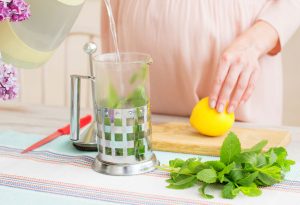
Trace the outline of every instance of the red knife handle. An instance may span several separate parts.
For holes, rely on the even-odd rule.
[[[84,127],[85,126],[90,123],[92,119],[91,115],[88,115],[80,119],[80,128]],[[64,135],[70,134],[70,124],[68,124],[68,125],[64,127],[57,130],[59,132]]]

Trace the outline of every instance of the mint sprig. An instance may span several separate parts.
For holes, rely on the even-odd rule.
[[[274,184],[279,183],[284,180],[284,174],[290,170],[290,166],[296,163],[292,160],[287,159],[287,151],[282,147],[271,148],[266,152],[261,152],[267,143],[266,139],[260,142],[249,149],[243,150],[242,151],[240,142],[237,136],[232,132],[230,132],[224,141],[220,153],[220,160],[215,160],[202,162],[200,158],[191,158],[186,160],[178,159],[170,160],[168,165],[164,165],[157,167],[160,169],[170,173],[170,178],[166,180],[169,184],[166,188],[177,189],[184,189],[192,187],[196,185],[200,185],[198,190],[201,197],[209,199],[213,198],[213,196],[206,193],[205,188],[211,184],[219,184],[223,185],[222,194],[223,198],[233,199],[240,193],[252,197],[261,195],[263,191],[258,187],[265,186],[270,186]]]

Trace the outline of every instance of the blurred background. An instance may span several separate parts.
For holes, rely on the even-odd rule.
[[[63,106],[69,106],[69,78],[70,74],[88,74],[88,58],[81,48],[87,41],[93,41],[100,45],[99,39],[100,23],[100,0],[87,0],[71,32],[68,37],[56,52],[50,61],[40,69],[27,70],[20,70],[19,74],[20,84],[20,93],[19,98],[14,101],[34,105]],[[288,43],[283,50],[284,95],[284,109],[283,124],[286,125],[300,126],[300,79],[298,79],[300,76],[300,28],[298,31]],[[82,107],[91,107],[90,85],[83,81],[82,86],[82,96],[81,103]]]

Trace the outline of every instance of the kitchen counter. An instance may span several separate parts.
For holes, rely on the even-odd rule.
[[[107,196],[98,200],[89,198],[85,200],[76,195],[79,201],[82,200],[80,204],[92,204],[95,202],[102,204],[126,204],[142,204],[148,202],[147,204],[242,204],[261,204],[266,201],[270,204],[279,204],[285,200],[289,200],[288,204],[300,204],[300,197],[294,197],[300,194],[300,171],[298,165],[290,176],[288,183],[272,188],[265,188],[261,197],[252,198],[241,196],[234,200],[225,200],[218,197],[212,200],[205,200],[198,197],[197,190],[188,190],[180,191],[165,189],[166,184],[162,178],[156,186],[154,178],[151,182],[146,177],[153,177],[150,173],[146,176],[133,176],[150,183],[148,188],[143,188],[145,193],[149,192],[150,187],[154,195],[149,195],[149,199],[156,196],[156,200],[151,202],[140,196],[132,190],[127,193],[136,200],[128,201],[121,199],[117,201]],[[68,109],[60,107],[32,106],[22,104],[0,103],[0,135],[7,132],[20,133],[25,136],[42,137],[51,133],[69,122],[69,113]],[[281,129],[288,130],[291,134],[291,142],[287,147],[289,158],[294,160],[300,164],[300,127],[276,126],[268,126],[258,125],[254,123],[236,123],[235,126],[259,128]],[[32,201],[40,202],[44,199],[40,192],[44,192],[38,189],[36,191],[40,194],[35,194],[27,188],[5,185],[1,182],[0,187],[0,197],[4,193],[8,200],[6,204],[10,204],[11,190],[16,190],[15,194],[20,194],[20,199],[24,198],[23,204],[36,204]],[[69,200],[66,199],[63,204],[73,204],[74,195],[55,193],[49,191],[44,197],[52,200],[52,204],[61,202],[57,199],[67,195]],[[153,115],[153,121],[158,122],[182,121],[186,121],[189,119],[180,117]],[[165,163],[170,159],[178,157],[188,157],[189,155],[170,153],[157,152],[158,158]],[[5,160],[4,162],[9,164],[10,161],[17,160],[17,153],[14,158],[5,158],[9,155],[4,153],[4,149],[17,149],[17,147],[11,148],[6,144],[0,142],[0,147],[2,147],[0,158]],[[157,199],[160,195],[169,196],[170,193],[174,194],[174,198],[178,197],[178,200],[173,202],[166,198]],[[51,176],[51,180],[57,181],[62,180],[67,184],[69,179],[62,179],[57,176]],[[28,169],[33,169],[31,173],[34,171],[34,167],[39,165],[35,162],[28,160],[28,165],[33,165]],[[87,171],[84,172],[77,167],[76,173],[82,173],[82,179]],[[0,165],[0,183],[2,174],[8,170],[6,169],[2,170]],[[47,145],[45,149],[48,147],[51,152],[56,152],[55,148]],[[35,167],[38,170],[48,169],[44,163],[41,168]],[[88,170],[96,178],[101,175]],[[127,177],[121,178],[116,177],[120,181],[126,182]],[[73,183],[82,184],[83,182],[76,179]],[[91,181],[85,186],[96,186]],[[83,110],[81,116],[90,112],[87,110]],[[41,178],[45,177],[38,173],[36,178]],[[34,177],[34,175],[28,173],[23,175]],[[111,178],[112,187],[115,182],[113,177]],[[15,177],[18,171],[12,171]],[[66,178],[73,176],[71,172]],[[20,165],[18,163],[19,168],[26,168]],[[30,196],[30,202],[26,203],[26,198],[28,201]],[[81,155],[74,152],[77,157]],[[59,157],[69,156],[64,154]],[[11,188],[10,192],[6,191]],[[39,153],[43,154],[43,150]],[[111,176],[107,176],[105,180]],[[122,185],[119,189],[122,190]],[[91,154],[86,155],[93,156]]]

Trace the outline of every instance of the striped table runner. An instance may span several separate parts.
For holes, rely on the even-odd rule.
[[[168,177],[167,173],[156,170],[152,172],[143,175],[124,177],[103,175],[95,172],[90,168],[96,153],[81,152],[74,149],[69,141],[67,136],[62,137],[36,151],[23,155],[19,152],[28,145],[40,138],[40,136],[11,132],[0,132],[0,192],[1,204],[28,204],[32,205],[39,204],[79,204],[83,205],[88,204],[103,204],[166,205],[178,205],[201,204],[205,205],[240,204],[262,204],[266,203],[271,204],[300,204],[300,170],[298,165],[294,166],[292,171],[286,177],[286,181],[268,188],[263,188],[263,196],[252,198],[241,195],[233,200],[228,200],[220,198],[220,186],[210,187],[207,191],[215,195],[215,199],[207,200],[200,198],[196,187],[185,190],[171,190],[164,187],[168,184],[164,181]],[[179,157],[184,158],[193,157],[193,155],[180,154],[176,153],[156,152],[157,157],[162,163],[166,163],[171,159]],[[208,157],[202,156],[203,160],[212,159],[212,157]]]

